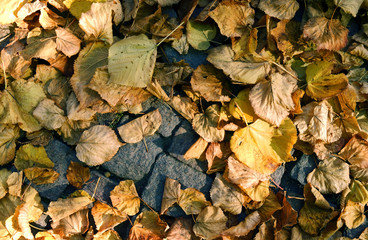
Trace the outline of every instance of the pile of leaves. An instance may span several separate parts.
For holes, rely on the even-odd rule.
[[[198,190],[191,188],[181,189],[180,182],[167,178],[160,213],[151,210],[141,212],[132,224],[129,239],[306,239],[327,239],[331,236],[339,237],[341,227],[356,228],[365,221],[365,209],[368,202],[368,122],[367,118],[368,76],[365,66],[368,56],[368,0],[362,0],[212,0],[9,0],[2,3],[0,11],[1,60],[0,87],[0,165],[5,166],[0,171],[0,237],[4,239],[122,239],[113,228],[138,213],[142,202],[132,180],[123,180],[110,194],[112,206],[98,201],[81,189],[67,197],[50,203],[45,213],[52,218],[51,229],[39,230],[34,237],[31,222],[37,221],[44,211],[39,195],[31,185],[24,183],[24,177],[34,185],[52,183],[59,177],[44,148],[54,135],[76,149],[78,159],[86,165],[71,162],[67,176],[70,183],[80,189],[89,178],[89,166],[98,166],[110,160],[122,145],[140,142],[157,131],[163,121],[158,110],[142,115],[142,103],[153,95],[188,120],[200,137],[186,153],[184,158],[208,161],[208,174],[217,174],[211,189],[211,202]],[[304,187],[304,205],[298,213],[293,210],[283,189],[276,194],[269,188],[274,184],[270,175],[286,162],[295,161],[293,150],[309,155],[314,153],[321,162],[307,177],[307,183]],[[207,52],[207,62],[194,68],[184,61],[174,62],[168,59],[162,46],[173,48],[183,56],[193,51]],[[168,224],[164,221],[167,210],[176,203],[193,219],[178,218]],[[96,115],[116,112],[116,116],[109,126],[97,124]],[[116,124],[124,114],[137,114],[136,119],[116,129]],[[339,194],[340,205],[333,208],[325,198],[325,194]],[[246,217],[241,220],[236,218],[245,208]],[[368,229],[358,238],[368,239]],[[8,170],[13,163],[17,171]]]

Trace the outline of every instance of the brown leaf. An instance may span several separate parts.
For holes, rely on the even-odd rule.
[[[204,160],[204,156],[203,156],[208,145],[208,142],[206,141],[201,137],[199,137],[199,139],[188,149],[184,155],[184,157],[186,160],[193,159],[197,159]]]
[[[357,135],[354,135],[339,153],[339,156],[346,161],[347,161],[353,165],[357,166],[361,168],[368,168],[368,161],[367,157],[368,153],[368,142],[364,140],[361,136]]]
[[[328,19],[324,17],[315,17],[308,20],[308,22],[304,26],[303,34],[304,38],[311,39],[317,46],[318,50],[324,49],[337,51],[343,48],[347,43],[348,29],[345,28],[338,19]]]
[[[51,226],[52,226],[54,233],[56,233],[64,238],[74,235],[81,234],[85,233],[88,229],[89,222],[88,217],[88,215],[89,209],[83,209],[81,210],[76,212],[58,221],[54,221]]]
[[[110,198],[113,206],[119,210],[131,216],[135,215],[139,211],[140,205],[140,199],[136,190],[134,182],[131,180],[124,180],[119,183],[110,193]]]
[[[211,205],[211,204],[208,200],[207,202],[205,195],[201,192],[200,192],[196,189],[192,188],[188,188],[180,191],[180,195],[178,200],[178,204],[183,210],[187,215],[194,214],[198,214],[207,206]]]
[[[166,238],[169,240],[193,240],[198,239],[195,235],[192,229],[193,225],[192,219],[184,218],[179,217],[181,218],[176,218],[173,224],[171,225]]]
[[[210,174],[219,171],[223,171],[226,165],[226,161],[227,159],[232,153],[230,149],[230,146],[228,142],[222,142],[220,143],[210,143],[206,151],[206,159],[208,163],[208,167],[207,174]]]
[[[164,214],[168,209],[176,203],[177,203],[181,192],[181,184],[177,181],[173,179],[166,177],[166,178],[163,195],[162,199],[161,208],[160,214]]]
[[[34,167],[30,168],[24,169],[24,173],[27,178],[34,184],[36,185],[45,184],[50,184],[55,182],[58,178],[60,174],[54,170],[53,169],[36,167]]]
[[[276,228],[279,232],[283,227],[294,226],[297,222],[298,213],[295,211],[287,200],[287,198],[280,192],[278,192],[277,195],[279,201],[282,201],[282,209],[278,211],[276,211],[273,215],[276,219]]]
[[[80,48],[81,40],[74,35],[67,29],[65,29],[60,27],[56,29],[55,28],[56,36],[57,36],[56,40],[57,48],[58,50],[63,52],[66,56],[70,57],[76,54],[80,51]]]
[[[97,201],[96,201],[91,211],[93,217],[96,225],[97,230],[101,232],[114,228],[117,225],[127,220],[129,218],[128,217],[125,213],[118,210],[104,203]]]
[[[84,167],[81,163],[75,162],[71,162],[68,168],[66,176],[70,184],[79,189],[81,189],[84,183],[85,184],[90,178],[90,171],[88,167]]]
[[[159,216],[156,212],[149,211],[145,211],[141,213],[140,213],[136,219],[133,226],[130,231],[129,234],[129,240],[160,240],[164,238],[166,234],[165,235],[165,230],[167,226],[165,222],[161,220]]]

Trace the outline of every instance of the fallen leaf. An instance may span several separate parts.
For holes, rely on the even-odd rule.
[[[297,81],[293,78],[288,75],[283,75],[279,73],[274,73],[269,76],[270,80],[264,80],[257,83],[252,89],[249,94],[249,99],[254,110],[257,115],[270,123],[280,127],[281,122],[288,116],[290,111],[294,109],[295,107],[292,97],[292,93],[297,89]]]
[[[117,153],[119,149],[123,144],[119,141],[114,131],[110,128],[106,126],[102,125],[96,125],[87,130],[85,130],[80,138],[76,147],[77,156],[79,160],[85,163],[89,166],[94,166],[99,165],[110,160]]]
[[[8,187],[8,192],[9,194],[14,196],[21,197],[22,192],[23,176],[23,171],[19,171],[21,172],[14,172],[10,174],[6,182],[6,183]]]
[[[364,204],[356,202],[348,201],[346,205],[341,214],[341,218],[344,220],[345,224],[349,229],[356,228],[363,224],[366,218],[364,208]]]
[[[56,35],[56,40],[57,50],[62,51],[66,56],[70,57],[77,54],[80,50],[80,48],[81,40],[71,33],[68,29],[63,29],[65,28],[57,27],[59,28],[55,29]]]
[[[358,135],[354,135],[339,153],[339,157],[340,157],[351,164],[357,166],[361,168],[368,168],[368,162],[366,157],[368,153],[368,142]]]
[[[194,223],[190,220],[192,219],[183,218],[179,217],[181,218],[176,218],[173,224],[171,225],[169,230],[168,230],[166,238],[169,240],[192,240],[197,239],[192,229]]]
[[[19,128],[15,126],[7,125],[0,124],[0,132],[2,133],[0,136],[0,165],[4,165],[10,162],[14,159],[15,155],[16,147],[16,141],[20,135],[19,132]]]
[[[196,219],[195,223],[193,227],[193,230],[196,235],[197,236],[206,239],[213,239],[219,237],[220,235],[226,228],[227,217],[225,216],[220,208],[213,206],[208,206],[202,210],[198,215]]]
[[[286,196],[278,192],[277,195],[279,201],[282,200],[282,208],[274,213],[273,215],[276,219],[276,230],[281,230],[282,228],[295,225],[297,223],[298,213],[298,212],[293,209],[291,205],[288,201]]]
[[[122,240],[122,239],[118,233],[114,230],[106,230],[108,231],[99,232],[93,236],[93,239],[96,240]]]
[[[123,85],[142,88],[147,86],[151,80],[156,60],[157,50],[156,45],[154,40],[150,40],[146,35],[140,34],[142,35],[128,37],[115,43],[109,48],[108,61],[108,69],[110,76],[110,82]]]
[[[140,204],[140,199],[136,190],[134,182],[131,180],[124,180],[119,183],[110,193],[110,198],[113,206],[119,210],[131,216],[135,215],[139,212]]]
[[[37,106],[33,112],[33,116],[40,122],[43,127],[49,130],[55,130],[59,128],[63,125],[66,120],[64,115],[64,111],[57,106],[56,106],[54,101],[50,99],[43,99]]]
[[[263,61],[259,62],[249,61],[244,59],[243,61],[233,60],[235,55],[231,47],[226,45],[223,45],[209,50],[209,54],[206,60],[211,63],[217,68],[223,70],[225,74],[230,76],[234,84],[254,84],[263,79],[267,76],[271,69],[270,63]]]
[[[46,30],[42,30],[42,29],[38,27],[33,29],[28,33],[27,38],[27,45],[25,49],[21,53],[23,57],[27,60],[31,59],[32,58],[40,58],[45,60],[48,61],[52,59],[56,59],[57,53],[56,47],[57,47],[56,43],[54,39],[55,35],[56,35],[54,31]]]
[[[112,229],[116,226],[125,221],[129,218],[128,217],[124,212],[119,211],[119,210],[99,201],[96,201],[91,211],[94,221],[95,221],[96,227],[99,232],[103,232],[107,230]]]
[[[114,43],[113,42],[112,21],[112,8],[110,2],[93,2],[90,7],[88,11],[82,13],[79,20],[79,25],[88,36],[92,36],[96,39],[100,40],[105,41],[110,44]]]
[[[90,170],[89,168],[82,165],[81,163],[72,161],[69,165],[67,170],[67,174],[66,175],[67,179],[71,185],[79,189],[81,189],[86,182],[90,179]]]
[[[206,151],[205,156],[208,164],[208,169],[206,173],[209,174],[220,171],[224,171],[227,161],[228,157],[232,154],[229,142],[220,142],[222,143],[212,142],[214,143],[210,143]]]
[[[365,187],[360,181],[353,179],[350,183],[349,188],[344,190],[342,199],[341,201],[341,205],[344,206],[344,204],[342,203],[350,201],[358,203],[367,204],[368,202],[368,191]],[[346,193],[347,191],[347,195]]]
[[[184,155],[184,157],[186,160],[193,159],[201,159],[201,157],[205,152],[206,149],[208,145],[208,142],[201,137],[199,137],[197,141],[188,149]]]
[[[256,116],[250,100],[249,98],[250,90],[251,89],[247,88],[239,92],[236,98],[232,98],[230,103],[229,106],[229,111],[233,117],[237,119],[241,119],[246,122],[249,123],[253,122],[257,116]]]
[[[28,1],[11,0],[9,1],[3,2],[0,12],[0,24],[7,24],[11,23],[15,21],[17,17],[16,14],[16,10],[18,9],[26,3]]]
[[[55,182],[58,178],[60,174],[54,170],[49,168],[33,167],[25,169],[24,170],[24,174],[27,178],[29,180],[34,184],[36,185],[45,184],[50,184]]]
[[[360,7],[364,1],[365,0],[355,0],[351,1],[343,0],[334,0],[334,4],[338,7],[339,7],[345,11],[346,13],[350,13],[353,17],[357,17],[356,16]]]
[[[162,118],[160,113],[158,109],[157,109],[153,111],[133,120],[130,122],[119,127],[118,128],[119,134],[124,142],[131,143],[135,143],[139,142],[147,136],[152,136],[159,128],[162,122]]]
[[[281,209],[282,209],[282,205],[281,207],[279,200],[275,194],[271,191],[270,191],[269,195],[265,199],[261,207],[257,209],[258,212],[261,217],[262,221],[266,221],[270,220],[275,213],[276,212]]]
[[[219,207],[225,211],[235,215],[240,214],[242,210],[242,205],[244,201],[244,197],[240,190],[230,183],[228,183],[218,172],[214,181],[211,188],[210,193],[211,199],[214,206]]]
[[[80,197],[76,197],[64,199],[59,198],[57,201],[53,201],[49,203],[48,210],[46,213],[47,214],[52,218],[53,222],[56,222],[77,212],[83,209],[89,204],[93,202],[90,197],[82,196]]]
[[[222,72],[210,65],[201,65],[193,72],[191,80],[191,84],[193,91],[197,92],[206,99],[206,101],[228,102],[230,99],[229,95],[224,88],[223,84],[226,79]]]
[[[44,148],[45,147],[34,147],[33,145],[27,144],[22,146],[17,150],[16,157],[14,163],[14,164],[18,171],[33,167],[49,168],[53,168],[54,167],[54,163],[50,160]]]
[[[207,206],[211,205],[211,204],[208,200],[207,202],[205,195],[197,190],[197,189],[192,188],[188,188],[180,191],[180,194],[178,200],[178,204],[183,210],[187,215],[194,214],[198,214]]]
[[[269,180],[269,175],[262,174],[248,167],[244,164],[240,162],[232,156],[230,156],[227,161],[227,164],[226,169],[224,175],[225,179],[229,180],[230,182],[235,184],[239,186],[243,191],[251,187],[257,186],[260,182]]]
[[[345,28],[338,19],[328,19],[324,17],[315,17],[308,20],[308,22],[304,25],[303,34],[304,38],[312,40],[317,46],[317,50],[325,49],[330,50],[337,51],[343,48],[347,43],[348,29]]]
[[[187,39],[188,43],[195,49],[200,50],[207,50],[210,46],[210,42],[216,35],[216,27],[212,25],[200,22],[193,20],[189,20],[186,25]]]
[[[164,238],[166,234],[165,233],[166,227],[167,229],[167,224],[163,221],[161,220],[159,216],[156,212],[149,211],[145,211],[141,213],[140,213],[136,219],[133,226],[130,231],[129,234],[129,240],[159,240]]]
[[[254,21],[254,9],[250,7],[249,3],[244,3],[238,2],[231,0],[227,0],[221,2],[217,7],[208,14],[217,23],[219,28],[222,35],[229,37],[240,37],[246,33],[249,26],[253,25]]]
[[[244,190],[244,191],[248,197],[249,196],[253,201],[261,202],[265,201],[265,199],[269,196],[270,192],[270,187],[269,189],[270,182],[268,181],[263,181],[256,185],[256,186],[245,189]]]
[[[195,115],[192,124],[194,130],[204,139],[208,142],[219,142],[223,140],[224,138],[225,132],[222,128],[222,130],[217,129],[217,125],[219,118],[220,111],[220,107],[218,105],[214,104],[215,105],[212,105],[206,109],[205,113],[200,113]]]
[[[81,234],[85,233],[88,229],[89,222],[88,217],[88,209],[83,209],[63,218],[58,221],[54,221],[51,225],[52,228],[54,233],[56,233],[64,238],[66,238],[73,235]]]
[[[299,8],[299,3],[295,0],[288,0],[279,2],[270,0],[261,0],[259,3],[258,7],[268,15],[282,20],[283,19],[292,19]]]
[[[173,179],[166,177],[166,178],[163,195],[162,199],[161,208],[160,214],[164,214],[168,209],[176,203],[177,203],[180,196],[181,190],[181,184],[177,181]]]
[[[326,99],[336,95],[340,93],[348,87],[348,79],[344,73],[336,74],[330,74],[333,69],[333,63],[324,61],[320,62],[315,62],[309,65],[306,69],[306,76],[307,84],[306,93],[313,98],[318,99]]]
[[[251,213],[244,219],[244,220],[237,225],[232,227],[228,229],[221,234],[224,236],[230,236],[237,237],[246,236],[250,231],[254,230],[257,226],[257,225],[261,223],[261,217],[258,212],[259,211],[255,211]]]

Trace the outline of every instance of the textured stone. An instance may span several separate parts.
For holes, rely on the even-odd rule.
[[[343,232],[343,236],[351,238],[359,238],[360,234],[368,227],[368,221],[367,216],[366,214],[366,218],[364,222],[359,226],[357,228],[349,229],[346,226]]]
[[[52,184],[32,185],[39,193],[41,196],[53,201],[57,200],[61,195],[68,185],[69,183],[66,177],[67,169],[71,161],[79,161],[76,156],[75,151],[65,144],[57,140],[52,140],[45,148],[47,154],[51,161],[55,164],[53,169],[60,174],[59,178]]]
[[[151,175],[148,180],[147,185],[143,191],[142,195],[142,199],[156,211],[160,211],[162,198],[163,194],[165,181],[167,177],[177,180],[182,186],[182,190],[188,187],[192,187],[197,189],[206,195],[209,201],[209,191],[212,184],[213,179],[204,173],[196,170],[170,156],[165,154],[161,154],[158,158],[155,165]],[[185,215],[183,211],[177,207],[169,210],[168,215],[176,217]]]
[[[110,193],[119,182],[110,178],[108,178],[104,175],[97,171],[93,170],[92,169],[90,179],[88,180],[86,184],[84,184],[82,189],[89,193],[92,196],[94,193],[94,198],[102,202],[109,204],[111,204],[110,195]],[[96,186],[97,182],[98,184],[96,189]]]
[[[275,172],[271,174],[271,177],[273,181],[274,182],[278,185],[282,184],[281,183],[281,181],[285,171],[285,167],[286,166],[282,165],[278,167]]]
[[[185,164],[186,164],[198,170],[203,172],[207,171],[207,162],[205,161],[201,161],[193,159],[188,160],[184,159],[184,155],[189,148],[198,140],[199,136],[192,128],[191,124],[187,121],[183,121],[172,137],[171,145],[170,146],[167,151],[169,154]]]
[[[146,113],[150,112],[156,109],[159,109],[159,111],[162,117],[162,123],[157,132],[163,136],[168,137],[172,135],[174,129],[178,126],[181,121],[180,117],[177,113],[161,100],[156,98],[157,97],[152,97],[142,104],[143,111]]]
[[[294,210],[299,211],[302,207],[304,204],[304,200],[301,200],[304,198],[303,193],[303,185],[289,177],[288,174],[284,174],[280,185],[284,190],[286,192],[287,200],[290,203]]]
[[[303,155],[296,161],[295,166],[291,168],[290,174],[291,178],[298,181],[300,184],[305,185],[307,182],[306,177],[307,179],[307,175],[311,172],[317,167],[316,162],[318,161],[317,157],[313,154],[314,155]]]
[[[145,137],[146,145],[147,143],[148,153],[143,141],[133,144],[126,144],[120,148],[117,154],[109,161],[103,164],[102,167],[117,176],[121,178],[135,180],[133,181],[138,181],[144,178],[146,174],[148,174],[152,166],[155,161],[157,155],[162,152],[162,140],[159,135],[156,134],[152,136]]]

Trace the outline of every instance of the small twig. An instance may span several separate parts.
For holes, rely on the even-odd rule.
[[[99,177],[96,184],[93,195],[92,194],[92,199],[93,199],[97,190],[99,183],[99,182],[101,178],[102,177]]]
[[[35,229],[42,231],[47,231],[47,229],[40,228],[35,226],[30,223],[29,222],[29,226]]]
[[[286,69],[286,68],[279,64],[273,61],[271,63],[275,65],[280,68],[294,78],[298,81],[300,81],[300,79],[292,73]]]
[[[301,200],[305,200],[305,198],[298,197],[294,196],[287,196],[287,198],[289,198]]]
[[[148,154],[148,147],[144,137],[143,138],[143,142],[145,146],[147,152]]]
[[[283,191],[285,190],[275,182],[271,176],[270,179],[271,180],[273,184],[276,184],[274,185]]]

